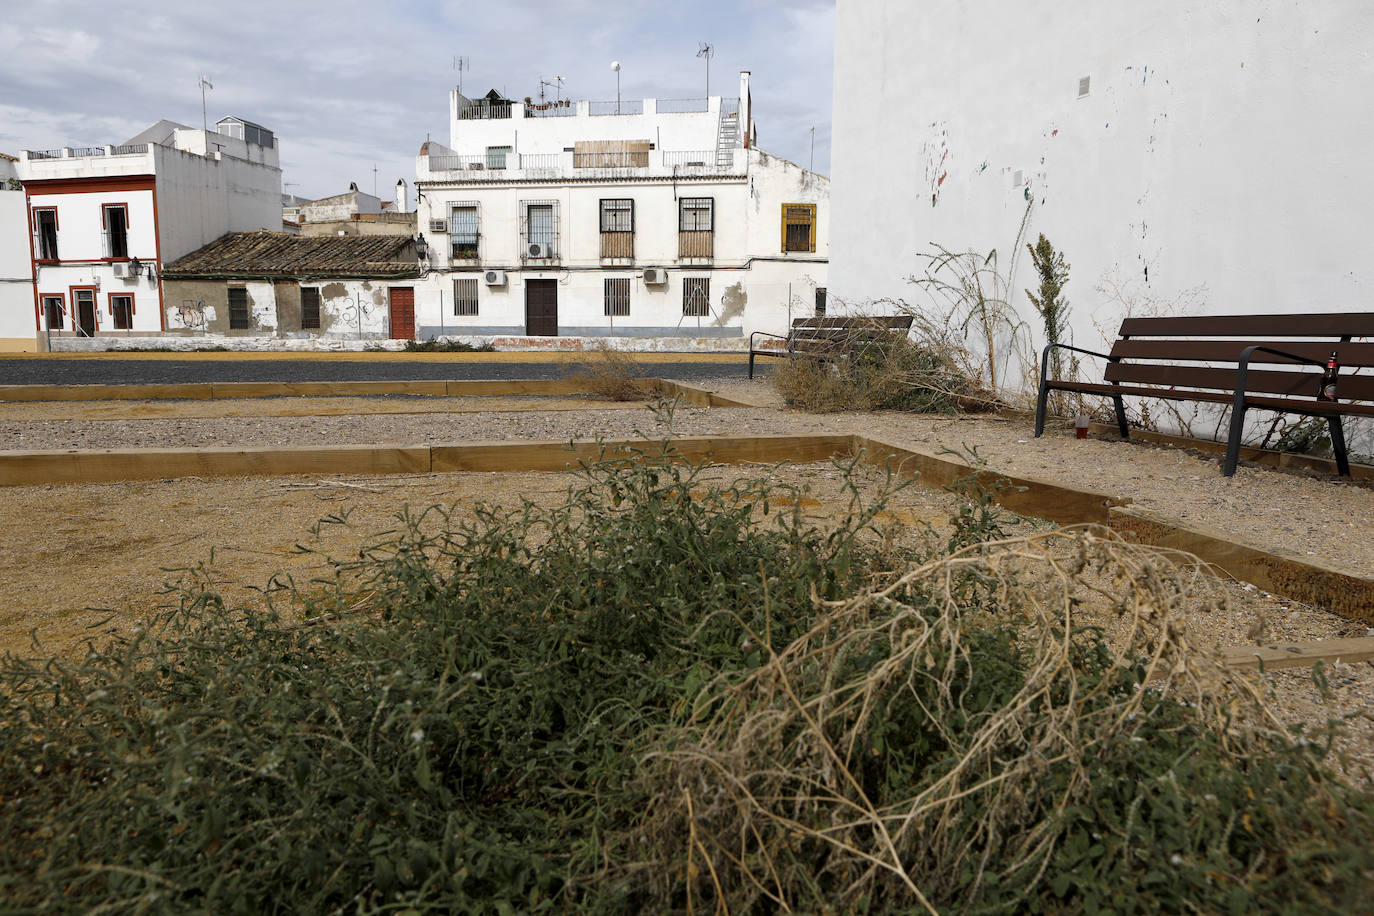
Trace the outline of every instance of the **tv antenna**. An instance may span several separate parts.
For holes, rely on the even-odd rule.
[[[554,76],[546,80],[540,77],[540,103],[542,104],[546,102],[545,88],[551,86],[555,88],[556,92],[556,101],[561,102],[561,84],[566,81],[564,76]]]
[[[709,77],[710,59],[714,56],[715,52],[714,46],[707,42],[700,42],[698,51],[696,55],[699,58],[705,58],[706,64],[706,95],[709,99]]]
[[[214,90],[214,87],[210,77],[206,75],[199,76],[198,85],[201,88],[202,96],[203,130],[208,132],[208,120],[206,112],[206,89]]]
[[[462,75],[465,70],[470,71],[471,67],[469,58],[465,56],[453,56],[452,66],[458,73],[458,90],[461,95],[462,89]]]

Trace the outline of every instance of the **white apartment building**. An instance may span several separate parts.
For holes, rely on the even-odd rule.
[[[35,305],[28,234],[25,228],[27,218],[24,195],[17,174],[18,158],[0,152],[0,352],[33,351],[36,347],[33,317]]]
[[[417,218],[429,265],[416,284],[414,324],[420,337],[608,337],[742,338],[754,330],[782,331],[793,317],[811,316],[825,294],[827,263],[828,179],[756,148],[747,71],[740,75],[738,98],[534,102],[505,100],[494,92],[476,100],[450,93],[450,144],[427,142],[417,160]]]
[[[838,6],[835,30],[833,275],[830,296],[836,311],[885,299],[924,300],[908,278],[921,275],[931,243],[984,258],[992,250],[1016,317],[1034,335],[1023,350],[1038,354],[1041,323],[1023,292],[1039,283],[1024,246],[1044,234],[1072,267],[1066,292],[1075,342],[1092,350],[1114,337],[1124,315],[1325,312],[1370,309],[1374,278],[1370,204],[1374,199],[1374,172],[1365,161],[1374,135],[1374,59],[1369,52],[1374,5],[1331,0],[1206,4],[1180,0],[1127,4],[1080,1],[1052,6],[1011,2],[927,4],[918,15],[902,0],[851,0]],[[1017,389],[1022,365],[998,381]]]
[[[236,118],[223,118],[212,132],[161,121],[122,145],[23,152],[17,166],[26,199],[32,270],[36,285],[24,324],[42,344],[81,346],[68,338],[94,338],[156,334],[167,330],[173,310],[162,301],[161,267],[231,231],[281,227],[281,176],[276,138],[264,127]]]

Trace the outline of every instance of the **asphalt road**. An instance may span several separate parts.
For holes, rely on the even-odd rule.
[[[246,381],[295,382],[340,381],[555,379],[569,374],[567,368],[558,362],[538,361],[487,362],[439,361],[282,359],[266,360],[177,360],[67,359],[52,358],[0,359],[0,384],[165,384]],[[727,361],[649,362],[642,364],[646,376],[684,381],[748,375],[745,360],[736,359]]]

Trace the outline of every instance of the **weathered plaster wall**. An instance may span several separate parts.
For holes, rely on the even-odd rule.
[[[1074,337],[1085,346],[1113,336],[1126,309],[1219,314],[1369,309],[1374,283],[1374,172],[1365,160],[1374,138],[1374,111],[1367,103],[1374,76],[1367,36],[1374,34],[1374,6],[1336,0],[1259,0],[1246,4],[1200,4],[1183,0],[1128,5],[1082,1],[1050,6],[1009,2],[925,5],[918,12],[899,0],[850,0],[840,4],[836,26],[834,139],[833,294],[854,304],[886,297],[920,300],[906,278],[923,268],[917,254],[936,242],[953,250],[997,251],[1004,272],[1016,254],[1010,300],[1024,321],[1036,326],[1023,290],[1037,283],[1023,244],[1043,232],[1068,259]]]
[[[27,212],[24,192],[7,188],[7,179],[14,176],[13,164],[0,159],[0,351],[31,350],[35,347],[35,312]]]
[[[254,280],[240,281],[169,279],[164,282],[168,335],[205,338],[305,338],[371,340],[387,337],[389,331],[389,287],[411,284],[369,280]],[[228,290],[231,283],[246,288],[249,301],[250,325],[246,330],[229,328]],[[301,328],[301,286],[318,287],[321,294],[321,326],[319,330]]]

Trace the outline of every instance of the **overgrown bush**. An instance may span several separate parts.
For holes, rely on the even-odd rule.
[[[599,341],[581,357],[569,361],[566,368],[567,377],[586,380],[591,394],[602,399],[616,401],[638,401],[651,399],[658,391],[656,380],[647,377],[643,368],[632,354],[613,348],[603,341]]]
[[[1149,553],[1088,530],[986,542],[996,527],[983,491],[955,519],[964,529],[901,575],[876,577],[864,536],[882,505],[853,501],[848,519],[826,531],[807,524],[795,491],[761,479],[722,485],[649,445],[641,455],[603,455],[558,506],[413,514],[328,583],[270,585],[266,609],[230,608],[204,580],[144,631],[71,661],[4,659],[0,678],[0,894],[8,910],[135,912],[689,912],[728,905],[730,912],[1080,911],[1355,911],[1369,896],[1374,801],[1323,770],[1320,744],[1299,744],[1271,725],[1254,690],[1191,654],[1177,616],[1195,582]],[[1112,638],[1075,624],[1075,607],[1110,601],[1123,621]]]
[[[964,374],[948,349],[932,338],[911,338],[888,333],[881,339],[862,343],[840,358],[825,361],[803,357],[790,358],[775,368],[771,379],[787,405],[811,412],[888,409],[950,414],[962,409],[982,409],[995,402],[973,379]]]

